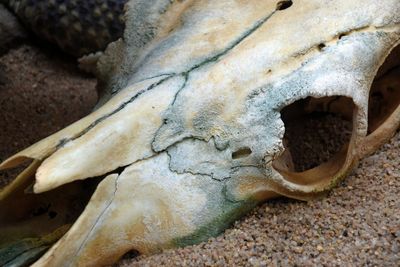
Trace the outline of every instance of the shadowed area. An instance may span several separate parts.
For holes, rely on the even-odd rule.
[[[400,108],[400,44],[391,51],[378,71],[371,87],[369,102],[368,121],[369,119],[368,134],[370,134],[376,130],[385,123],[395,110]]]
[[[81,73],[77,69],[75,60],[62,55],[57,51],[49,49],[45,52],[30,45],[24,45],[18,48],[11,50],[0,58],[0,133],[0,161],[36,142],[61,129],[89,113],[97,100],[97,94],[95,88],[95,79]],[[81,213],[95,188],[98,180],[70,184],[51,192],[37,195],[28,192],[32,190],[33,176],[24,182],[19,190],[17,204],[14,198],[2,202],[0,216],[0,254],[5,255],[1,245],[14,243],[17,250],[11,246],[6,258],[0,258],[1,266],[17,255],[25,254],[24,258],[34,260],[39,255],[43,254],[51,244],[60,238]],[[33,162],[30,161],[20,167],[0,172],[0,188],[12,181],[19,173]]]
[[[59,52],[47,49],[46,53],[29,45],[25,45],[11,51],[0,58],[0,150],[0,161],[61,129],[89,113],[97,100],[97,94],[95,88],[96,82],[94,78],[84,75],[77,70],[75,59],[60,55]],[[0,171],[0,187],[2,187],[24,168],[23,166],[17,170]]]
[[[286,160],[285,164],[290,171],[298,172],[302,172],[316,167],[331,160],[343,147],[349,143],[352,130],[352,116],[354,105],[351,99],[345,97],[335,96],[334,97],[314,98],[309,97],[305,99],[297,101],[282,110],[282,119],[285,124],[285,129],[284,144],[287,151]]]
[[[86,54],[104,50],[109,43],[122,37],[124,28],[123,14],[124,6],[127,0],[109,0],[105,1],[87,0],[83,1],[69,0],[45,1],[31,0],[27,1],[23,0],[2,0],[0,3],[3,3],[18,16],[19,20],[30,30],[43,39],[56,44],[66,52],[75,56],[82,56]]]

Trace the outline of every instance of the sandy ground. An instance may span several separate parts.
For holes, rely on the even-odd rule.
[[[306,203],[287,199],[281,199],[270,201],[256,209],[218,237],[195,246],[166,251],[157,255],[123,259],[117,265],[123,266],[313,266],[400,266],[400,131],[389,142],[373,155],[362,161],[359,167],[343,182],[325,198]],[[96,101],[95,80],[77,71],[74,61],[54,51],[44,52],[30,45],[25,45],[8,53],[0,58],[0,161],[21,149],[66,126],[89,112]],[[15,172],[0,172],[0,185],[9,180]]]
[[[0,57],[0,161],[4,160],[9,156],[61,129],[89,113],[97,100],[97,94],[95,89],[96,79],[83,74],[77,70],[75,60],[66,56],[52,49],[46,49],[46,53],[30,45],[25,45]],[[14,172],[0,172],[0,186],[6,182]]]

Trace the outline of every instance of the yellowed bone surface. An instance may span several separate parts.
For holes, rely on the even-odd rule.
[[[111,264],[131,249],[147,254],[171,247],[193,244],[218,234],[257,204],[272,197],[285,196],[305,200],[321,196],[342,180],[360,158],[374,151],[396,131],[400,122],[400,84],[399,79],[400,59],[400,2],[396,0],[339,1],[317,0],[271,1],[153,1],[131,0],[127,6],[125,38],[110,46],[99,63],[99,75],[110,98],[105,104],[83,119],[6,160],[0,168],[14,167],[27,158],[35,159],[35,165],[29,169],[34,177],[23,175],[0,193],[0,201],[18,201],[21,181],[33,183],[34,194],[41,194],[62,188],[71,183],[85,193],[86,183],[92,183],[94,193],[70,229],[34,266],[95,266]],[[325,160],[305,170],[296,168],[298,151],[291,146],[288,134],[290,126],[317,113],[338,116],[350,126],[349,137]],[[302,138],[301,126],[296,137]]]

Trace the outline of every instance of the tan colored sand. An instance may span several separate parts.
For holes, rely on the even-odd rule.
[[[62,55],[58,52],[48,47],[45,52],[30,45],[24,45],[17,49],[10,50],[7,54],[0,56],[0,161],[34,143],[63,128],[82,117],[90,112],[97,99],[95,87],[96,82],[94,78],[84,75],[76,69],[76,60]],[[4,185],[17,171],[0,172],[0,187]]]
[[[125,259],[116,265],[123,266],[322,266],[400,266],[400,132],[396,136],[376,153],[361,162],[360,166],[340,185],[325,198],[307,203],[285,199],[270,201],[259,207],[218,237],[195,246],[166,251],[157,255]],[[89,112],[95,100],[94,80],[77,72],[72,61],[53,52],[44,53],[30,46],[23,46],[0,58],[0,148],[0,160],[38,140],[54,132]],[[6,180],[10,173],[2,172],[0,176],[0,180]]]

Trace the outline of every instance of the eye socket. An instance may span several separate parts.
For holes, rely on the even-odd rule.
[[[304,185],[318,182],[331,180],[342,167],[346,160],[348,147],[352,135],[353,125],[353,114],[355,110],[355,105],[351,98],[340,96],[316,98],[310,97],[295,102],[281,110],[281,117],[285,126],[285,132],[283,140],[285,148],[284,153],[273,162],[273,166],[286,179],[298,184]]]
[[[390,123],[389,119],[394,112],[399,108],[400,104],[400,45],[399,45],[393,49],[382,64],[377,73],[372,84],[369,95],[368,116],[368,132],[369,136],[379,128],[387,123]]]

